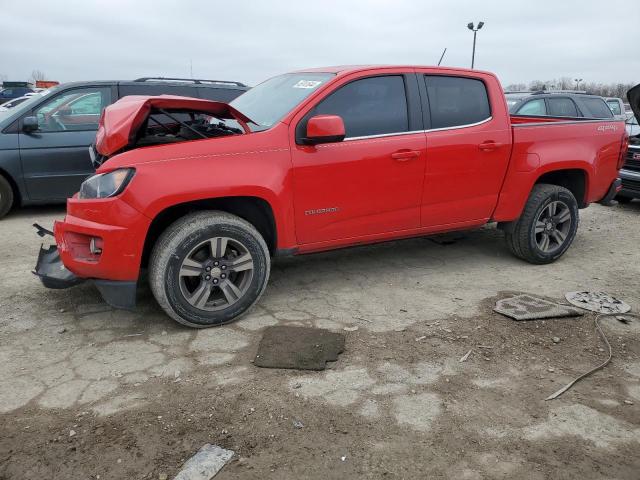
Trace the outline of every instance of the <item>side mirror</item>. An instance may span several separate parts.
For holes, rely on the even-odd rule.
[[[36,116],[27,116],[22,119],[22,130],[26,132],[32,132],[38,130],[39,128],[38,120]]]
[[[303,140],[305,144],[314,145],[316,144],[338,142],[344,140],[345,136],[345,128],[344,123],[341,117],[336,115],[319,115],[309,118],[307,125],[306,137]]]

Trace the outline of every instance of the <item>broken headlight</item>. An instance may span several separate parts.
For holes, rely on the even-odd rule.
[[[122,168],[106,173],[94,175],[83,182],[80,188],[79,199],[95,199],[111,197],[121,193],[134,176],[135,170],[130,168]]]

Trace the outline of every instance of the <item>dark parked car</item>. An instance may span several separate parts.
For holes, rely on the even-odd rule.
[[[10,82],[6,81],[2,83],[2,88],[0,91],[0,104],[5,102],[16,98],[21,97],[28,93],[33,92],[33,90],[28,82]]]
[[[624,166],[619,170],[619,175],[622,181],[622,187],[616,199],[622,203],[627,203],[631,201],[635,198],[640,198],[640,131],[638,128],[638,120],[640,120],[640,109],[637,104],[640,104],[640,85],[638,85],[627,92],[627,97],[633,107],[633,115],[627,121],[627,132],[629,135],[629,146],[626,154]]]
[[[78,190],[83,180],[94,172],[89,153],[89,146],[94,142],[100,116],[103,109],[120,98],[129,95],[157,95],[168,94],[229,102],[248,89],[247,85],[237,82],[186,79],[142,78],[134,81],[102,81],[67,83],[53,88],[44,95],[38,95],[5,112],[0,112],[0,218],[6,214],[13,205],[63,202]]]
[[[544,91],[540,92],[509,92],[505,94],[510,113],[515,115],[538,116],[548,116],[561,117],[605,119],[614,118],[612,111],[602,97],[585,93],[565,92],[555,92],[551,93]]]

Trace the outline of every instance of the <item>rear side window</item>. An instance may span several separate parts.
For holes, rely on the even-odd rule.
[[[524,115],[543,116],[547,114],[546,111],[545,103],[543,99],[534,99],[536,100],[531,100],[525,103],[515,112],[519,115]]]
[[[443,128],[468,125],[480,122],[491,117],[491,111],[487,91],[484,83],[480,80],[468,78],[447,76],[432,76],[426,75],[425,79],[431,115],[431,128]]]
[[[343,119],[345,126],[346,138],[406,132],[409,125],[404,80],[401,75],[387,76],[372,77],[354,81],[340,88],[319,103],[313,110],[313,115],[327,114],[338,115]]]
[[[614,115],[621,115],[622,113],[621,109],[620,104],[617,100],[608,100],[607,103],[609,107]]]
[[[587,111],[586,115],[592,118],[613,118],[613,114],[611,110],[602,98],[596,98],[598,97],[591,98],[583,97],[582,100],[583,104]]]
[[[554,116],[575,117],[579,116],[575,105],[573,101],[569,98],[563,97],[557,98],[547,98],[549,113],[549,115]]]

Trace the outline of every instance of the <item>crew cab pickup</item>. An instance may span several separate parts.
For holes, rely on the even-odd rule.
[[[172,96],[130,96],[106,108],[101,120],[92,154],[98,173],[84,182],[78,194],[68,200],[66,218],[54,224],[55,245],[41,250],[36,271],[46,286],[62,288],[89,278],[98,288],[107,302],[116,307],[133,308],[141,268],[147,268],[152,292],[165,312],[181,324],[201,328],[231,322],[250,308],[266,289],[272,256],[297,254],[478,227],[493,221],[505,233],[508,247],[516,256],[535,264],[552,263],[566,251],[577,233],[579,210],[596,201],[610,201],[620,188],[618,173],[628,141],[623,121],[570,118],[510,116],[500,83],[494,74],[474,70],[405,66],[383,67],[336,67],[301,71],[274,77],[236,98],[230,104]]]

